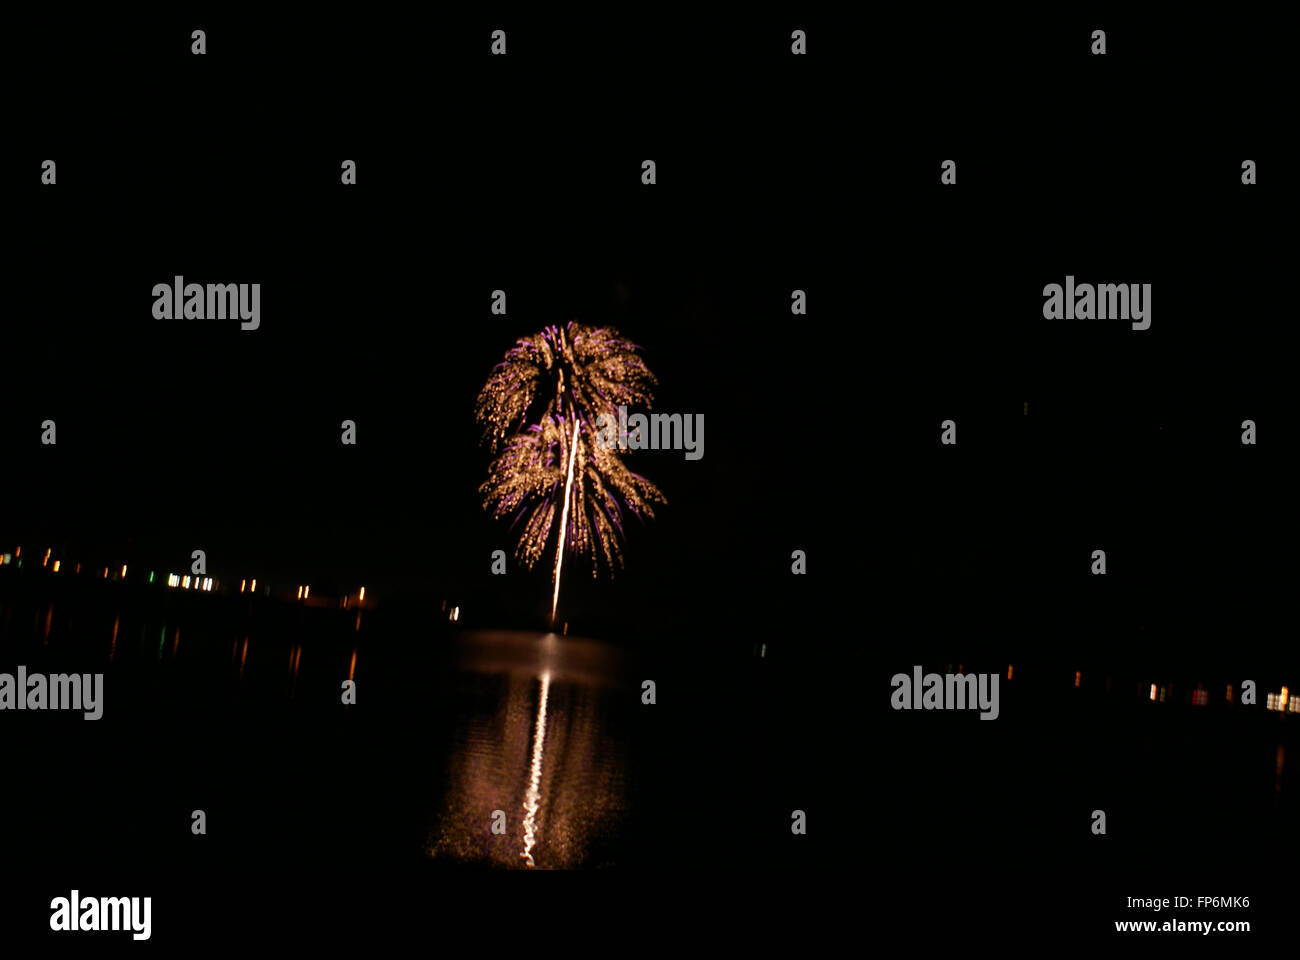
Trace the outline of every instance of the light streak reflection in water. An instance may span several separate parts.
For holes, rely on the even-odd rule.
[[[548,669],[542,673],[537,717],[536,721],[528,790],[524,802],[524,808],[526,812],[524,823],[525,841],[521,856],[531,868],[536,865],[531,852],[535,844],[535,823],[539,805],[542,761],[546,729],[546,716],[550,679],[550,674]]]
[[[628,813],[630,746],[626,733],[639,702],[620,652],[594,640],[520,631],[467,631],[459,637],[457,663],[446,687],[445,716],[454,718],[429,776],[432,789],[425,853],[443,861],[537,870],[605,867],[617,863],[620,836]]]

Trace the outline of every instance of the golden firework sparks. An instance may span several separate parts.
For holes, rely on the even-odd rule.
[[[655,379],[633,345],[612,328],[591,327],[572,322],[518,340],[492,372],[476,400],[476,420],[483,429],[483,440],[495,454],[486,482],[479,487],[485,508],[497,519],[510,518],[520,532],[515,557],[530,570],[550,547],[555,529],[557,595],[563,549],[592,559],[592,575],[597,576],[601,560],[610,571],[623,565],[621,545],[626,514],[653,519],[653,505],[667,502],[655,485],[626,467],[619,444],[598,444],[596,424],[602,415],[617,421],[619,406],[651,406]]]

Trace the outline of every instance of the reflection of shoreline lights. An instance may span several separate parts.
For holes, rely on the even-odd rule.
[[[535,843],[535,820],[540,804],[540,792],[541,772],[546,722],[547,705],[550,679],[550,673],[547,669],[541,676],[541,687],[534,738],[529,784],[524,803],[524,807],[526,814],[524,822],[525,843],[521,856],[531,868],[536,865],[531,851]]]

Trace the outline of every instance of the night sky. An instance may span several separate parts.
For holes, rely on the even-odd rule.
[[[1155,757],[1197,758],[1187,728],[1142,741],[1118,707],[1094,724],[1058,716],[1072,674],[1134,690],[1158,675],[1214,693],[1253,676],[1263,692],[1300,678],[1288,591],[1294,580],[1292,362],[1279,191],[1287,187],[1272,36],[1261,24],[1111,23],[1107,58],[1086,53],[1095,15],[877,16],[855,27],[795,11],[714,21],[669,16],[511,19],[509,57],[493,63],[486,39],[502,15],[344,18],[291,23],[192,15],[24,27],[13,34],[39,89],[17,96],[1,173],[10,239],[0,369],[0,550],[58,551],[71,562],[187,572],[192,549],[205,549],[210,575],[368,595],[404,615],[460,603],[468,626],[545,628],[551,568],[520,569],[508,529],[485,514],[477,491],[491,459],[473,419],[476,393],[515,339],[567,321],[614,326],[638,345],[658,381],[653,411],[705,415],[705,457],[642,450],[628,461],[667,495],[653,522],[629,524],[626,570],[591,581],[587,560],[567,561],[560,616],[578,634],[655,651],[667,675],[692,685],[671,727],[687,741],[680,789],[707,798],[702,821],[735,807],[743,827],[693,846],[693,815],[676,810],[670,838],[685,870],[748,854],[749,828],[813,799],[828,830],[802,849],[757,846],[751,862],[812,874],[844,898],[883,863],[923,872],[976,826],[1001,844],[988,858],[1030,873],[1065,861],[1093,878],[1146,868],[1154,836],[1176,865],[1223,865],[1295,840],[1295,803],[1262,827],[1232,782],[1202,773],[1193,797],[1143,781]],[[889,676],[917,665],[1003,671],[1014,662],[1028,692],[1008,701],[998,732],[889,710]],[[1152,329],[1135,333],[1125,321],[1045,321],[1042,288],[1070,276],[1089,283],[1152,283]],[[236,320],[153,320],[151,288],[179,276],[196,283],[261,283],[261,329],[244,333]],[[1113,860],[1072,832],[1096,802],[1117,810]],[[906,904],[925,923],[981,896],[976,883]],[[714,757],[705,735],[723,722],[744,736],[735,756]],[[208,26],[209,55],[189,56],[191,20]],[[789,57],[792,27],[808,30],[813,56]],[[958,186],[939,187],[939,163],[957,160]],[[1241,187],[1242,158],[1258,161],[1259,186]],[[43,158],[58,160],[58,186],[39,185]],[[506,577],[489,574],[493,549],[511,556]],[[357,186],[338,183],[343,159],[357,161]],[[1095,548],[1107,550],[1107,577],[1088,572]],[[43,419],[57,421],[57,447],[39,443]],[[1259,444],[1240,444],[1242,420],[1257,421]],[[957,421],[957,447],[939,445],[945,419]],[[808,315],[791,315],[792,290],[807,291]],[[339,443],[343,419],[357,422],[357,446]],[[794,549],[807,551],[808,575],[790,575]],[[508,294],[507,316],[489,312],[494,289]],[[1223,736],[1209,755],[1233,758],[1236,741]],[[657,162],[657,184],[640,183],[642,160]],[[1089,918],[1110,916],[1093,889]],[[1164,785],[1187,774],[1171,759]]]

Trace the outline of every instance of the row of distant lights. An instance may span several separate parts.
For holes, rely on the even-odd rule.
[[[187,575],[182,576],[174,574],[169,574],[167,583],[169,587],[185,589],[194,589],[206,592],[211,592],[214,585],[213,578],[209,577],[200,578]]]
[[[17,565],[21,567],[21,546],[12,553],[6,553],[0,554],[0,566],[13,564],[17,558]],[[51,548],[47,548],[42,561],[42,567],[45,567],[58,574],[61,570],[61,561],[56,559],[50,566]],[[120,577],[125,578],[127,573],[128,565],[123,565],[120,572]],[[109,567],[104,567],[103,572],[103,578],[107,580],[109,573]],[[78,563],[75,568],[75,573],[80,573],[82,565]],[[149,580],[153,583],[154,575],[151,571]]]
[[[1281,712],[1300,713],[1300,699],[1290,698],[1288,686],[1283,686],[1280,692],[1267,694],[1266,709]],[[1148,699],[1152,702],[1166,702],[1169,688],[1152,683],[1149,690]],[[1207,706],[1209,702],[1209,692],[1201,687],[1192,692],[1192,706]],[[1234,698],[1233,686],[1229,683],[1226,688],[1226,700],[1231,703]],[[1080,687],[1082,675],[1081,670],[1074,673],[1074,687]],[[1011,681],[1013,674],[1013,665],[1008,665],[1007,679]]]
[[[1266,709],[1281,712],[1300,713],[1300,700],[1290,698],[1288,688],[1284,686],[1280,693],[1268,693],[1266,703]]]
[[[0,566],[13,564],[17,559],[17,565],[22,566],[20,546],[12,553],[6,553],[0,554]],[[42,561],[42,567],[48,568],[54,573],[59,573],[61,569],[61,561],[56,559],[51,566],[50,559],[52,548],[47,548]],[[125,579],[127,572],[127,565],[123,565],[120,572],[120,577]],[[103,579],[108,578],[110,568],[106,567],[103,570]],[[78,563],[75,568],[75,573],[80,573],[82,565]],[[151,571],[149,580],[153,582],[154,575]]]
[[[1291,698],[1288,686],[1283,686],[1279,692],[1271,692],[1267,694],[1266,709],[1271,711],[1300,713],[1300,700]],[[1153,683],[1150,687],[1148,698],[1153,702],[1165,702],[1167,698],[1167,688]],[[1192,693],[1192,704],[1198,706],[1207,706],[1209,701],[1209,691],[1202,689],[1198,689]],[[1226,700],[1231,703],[1234,699],[1233,686],[1229,683],[1226,687]]]
[[[1271,711],[1300,713],[1300,700],[1290,698],[1288,687],[1283,686],[1280,692],[1267,694],[1266,709]],[[168,586],[212,592],[213,579],[169,574]],[[1149,698],[1151,702],[1167,702],[1167,688],[1154,683],[1150,685]],[[1199,688],[1192,694],[1192,704],[1198,706],[1208,706],[1209,692]],[[240,592],[255,592],[257,580],[241,580]],[[310,585],[299,585],[296,597],[300,600],[309,599]],[[15,554],[0,554],[1,565],[8,565],[21,551],[20,547]],[[455,622],[460,620],[460,606],[454,606],[448,613],[448,619]],[[1075,671],[1074,685],[1077,689],[1081,684],[1081,671]],[[1230,703],[1233,699],[1233,687],[1228,684],[1226,698]],[[361,587],[358,594],[358,601],[365,601],[365,588]],[[1007,679],[1011,680],[1013,676],[1013,665],[1008,664]],[[123,565],[120,577],[125,578],[128,566]],[[57,573],[60,569],[57,559],[52,570]],[[47,549],[44,563],[48,562],[50,551]]]
[[[168,574],[167,583],[168,588],[192,589],[204,592],[212,592],[216,583],[213,578],[186,575]],[[255,593],[257,585],[257,579],[241,580],[239,593]],[[21,546],[12,553],[0,554],[0,565],[8,565],[21,555]],[[302,600],[308,599],[310,595],[310,585],[300,585],[297,590],[297,599]],[[357,601],[364,602],[367,590],[362,585],[358,592]],[[54,573],[60,572],[61,561],[55,560],[51,568]],[[48,548],[43,559],[42,566],[48,566],[51,552]],[[128,565],[122,565],[119,578],[125,579],[128,569]],[[459,606],[453,612],[450,619],[459,620]],[[103,576],[107,580],[110,568],[104,567]],[[154,574],[151,570],[149,577],[150,584],[154,581]],[[76,572],[80,573],[81,565],[77,564]]]

